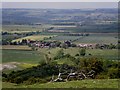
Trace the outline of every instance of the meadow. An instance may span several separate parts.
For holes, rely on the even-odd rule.
[[[14,45],[9,47],[9,44],[8,46],[6,45],[3,46],[2,54],[3,60],[2,58],[2,63],[13,62],[27,63],[32,64],[32,63],[37,64],[44,61],[45,59],[44,55],[46,54],[53,59],[61,48],[39,48],[38,51],[32,51],[31,48],[30,48],[26,46],[14,46]],[[118,50],[116,49],[109,50],[109,49],[102,50],[100,49],[86,49],[86,56],[84,57],[89,57],[89,53],[90,54],[93,56],[106,59],[111,60],[118,60]],[[76,56],[74,55],[79,54],[79,50],[81,49],[77,48],[69,48],[67,49],[63,49],[65,54],[70,54],[72,56]],[[58,63],[63,63],[69,61],[65,59],[63,60],[57,60]],[[69,64],[72,62],[68,62]]]
[[[117,44],[118,40],[118,34],[116,33],[108,33],[110,34],[106,33],[102,33],[98,34],[91,34],[88,36],[81,38],[80,38],[76,41],[73,43],[94,43],[107,44],[114,43],[112,44]]]
[[[2,50],[2,55],[3,59],[2,57],[2,63],[12,62],[16,62],[29,63],[38,63],[42,61],[43,59],[44,61],[44,55],[41,53],[35,51],[23,50],[15,50],[11,49],[7,50],[9,49],[5,50],[6,49]]]
[[[107,49],[102,49],[104,50],[98,49],[86,49],[86,57],[90,55],[89,54],[93,55],[94,56],[107,59],[112,60],[118,60],[118,50],[116,49],[111,49],[113,50]],[[61,48],[50,48],[52,49],[45,48],[41,48],[37,50],[40,51],[38,52],[49,54],[47,53],[51,53],[49,55],[52,59],[54,57]],[[72,56],[76,56],[74,55],[79,54],[79,52],[80,48],[70,48],[66,49],[63,49],[65,54],[70,54]]]
[[[117,79],[94,79],[96,80],[89,79],[85,79],[87,80],[76,81],[62,82],[56,82],[52,83],[48,82],[49,83],[41,84],[37,83],[32,85],[28,85],[18,84],[20,85],[9,83],[3,82],[2,85],[3,90],[5,88],[72,88],[70,89],[75,88],[81,88],[85,89],[86,88],[91,88],[91,89],[95,88],[93,89],[98,88],[102,88],[100,89],[104,88],[108,88],[107,89],[111,88],[116,89],[118,88],[118,84],[119,80]]]
[[[51,40],[55,41],[53,40],[62,41],[70,40],[74,43],[77,44],[81,43],[90,44],[88,43],[93,44],[99,43],[102,44],[111,44],[109,43],[117,44],[118,40],[118,34],[116,33],[98,33],[100,34],[96,33],[90,33],[90,35],[88,36],[71,36],[61,35],[57,35],[57,37],[53,37],[53,38],[47,40]]]

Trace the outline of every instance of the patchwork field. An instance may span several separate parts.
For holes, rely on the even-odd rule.
[[[52,49],[46,48],[39,48],[38,51],[32,51],[30,47],[26,46],[12,45],[3,45],[2,48],[4,50],[0,50],[2,51],[2,57],[3,57],[2,61],[3,63],[10,62],[18,62],[33,63],[39,63],[39,62],[44,60],[44,55],[47,54],[49,55],[49,57],[53,58],[55,57],[57,53],[61,48],[50,48]],[[118,50],[116,49],[111,49],[113,50],[107,49],[86,49],[86,57],[89,56],[90,53],[93,57],[94,56],[107,59],[112,60],[118,60]],[[67,49],[63,49],[65,54],[69,54],[73,56],[76,56],[74,55],[79,54],[79,50],[81,49],[77,48],[69,48]]]
[[[3,8],[2,11],[3,16],[2,17],[2,29],[1,29],[2,38],[0,38],[0,53],[1,57],[0,68],[0,72],[3,72],[0,78],[0,83],[1,81],[3,89],[8,88],[71,88],[69,89],[76,88],[81,88],[83,89],[90,88],[94,89],[99,88],[115,88],[119,88],[119,64],[118,49],[120,48],[118,42],[119,38],[117,32],[118,34],[118,19],[117,21],[118,13],[118,8],[112,8],[108,9],[104,8],[97,9],[97,8],[93,9],[89,7],[80,9],[75,9],[73,6],[73,9],[57,9],[53,8],[39,9],[32,9],[28,8],[24,9],[23,8],[15,9]],[[36,41],[43,41],[41,49],[36,45],[29,43],[21,42],[23,39],[28,39]],[[99,49],[94,48],[90,49],[88,45],[86,49],[78,47],[73,47],[79,44],[93,44],[93,48],[95,44],[100,44]],[[66,73],[66,77],[63,78],[61,73]],[[48,41],[59,41],[54,43]],[[67,39],[71,43],[66,43]],[[50,82],[51,79],[56,82]],[[78,33],[82,33],[79,36]],[[19,40],[21,43],[17,43]],[[58,42],[62,42],[61,44]],[[48,49],[48,45],[50,46]],[[63,80],[62,82],[61,77]],[[55,81],[58,80],[58,82]]]
[[[72,42],[77,44],[81,43],[90,44],[88,43],[95,44],[93,43],[107,44],[114,43],[112,44],[117,44],[118,40],[118,34],[116,33],[101,33],[97,34],[99,33],[93,33],[95,34],[92,33],[88,36],[67,36],[63,34],[62,36],[62,33],[53,33],[54,36],[56,34],[58,36],[54,37],[53,37],[47,40],[51,41],[55,41],[54,40],[58,41],[62,41],[62,42],[67,40],[71,40]]]

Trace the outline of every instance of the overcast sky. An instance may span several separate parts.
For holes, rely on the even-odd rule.
[[[40,8],[45,9],[49,8],[56,9],[74,9],[89,8],[118,8],[118,3],[116,2],[2,2],[2,8]]]

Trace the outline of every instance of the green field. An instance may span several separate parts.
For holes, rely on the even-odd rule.
[[[100,34],[90,34],[89,36],[83,37],[73,43],[95,43],[106,44],[110,44],[111,43],[116,44],[118,41],[118,35],[116,34],[109,34],[105,33],[107,34],[102,33]]]
[[[45,28],[45,26],[34,26],[26,25],[3,25],[2,28],[3,33],[4,32],[15,33],[19,33],[32,32],[39,31],[40,33],[43,29],[43,27]]]
[[[82,37],[83,36],[66,36],[62,35],[64,36],[61,35],[60,36],[54,37],[49,40],[53,40],[62,41],[71,40],[72,41],[78,39]]]
[[[2,61],[3,63],[12,62],[18,62],[31,63],[38,63],[43,60],[44,60],[44,55],[41,53],[35,51],[31,51],[25,50],[27,51],[23,50],[2,50]]]
[[[117,44],[118,40],[118,34],[116,33],[93,33],[95,34],[92,33],[88,36],[69,36],[63,35],[60,33],[56,33],[57,36],[47,40],[51,40],[55,41],[53,40],[61,41],[70,40],[74,42],[72,43],[80,44],[78,43],[83,43],[88,44],[86,43],[90,44],[88,43],[95,44],[93,43],[107,44],[114,43],[112,44]]]
[[[87,49],[86,52],[86,56],[87,58],[88,54],[92,54],[94,56],[107,59],[112,60],[118,60],[118,50],[116,49],[111,49],[113,50],[107,49],[102,49],[104,50],[100,49]],[[54,48],[50,49],[46,48],[41,48],[40,47],[39,52],[48,54],[49,51],[51,53],[49,55],[53,58],[61,48]],[[76,56],[74,55],[79,54],[79,50],[81,49],[78,48],[70,48],[66,49],[63,49],[65,54],[67,54],[67,53],[73,56]]]
[[[32,85],[28,85],[18,84],[20,85],[9,83],[3,82],[2,84],[3,88],[118,88],[118,79],[95,79],[97,80],[90,79],[92,80],[87,80],[75,81],[63,82],[59,82],[49,83],[41,84],[37,83]]]
[[[42,48],[38,49],[37,53],[36,51],[26,50],[28,49],[24,50],[22,48],[24,47],[21,47],[17,49],[13,48],[14,49],[10,48],[12,49],[8,48],[10,49],[3,49],[2,52],[2,57],[3,57],[2,61],[3,63],[8,62],[18,62],[33,63],[37,63],[41,61],[42,60],[44,60],[44,54],[48,54],[51,58],[54,58],[55,57],[57,53],[61,48],[50,48],[52,49],[46,48]],[[92,56],[100,57],[103,58],[111,60],[117,60],[118,58],[118,50],[116,49],[109,50],[109,49],[102,50],[100,49],[87,49],[86,52],[86,57],[87,57],[89,53],[93,55]],[[67,48],[69,49],[64,49],[64,53],[66,54],[68,53],[73,56],[74,56],[79,53],[79,50],[81,49],[77,48]],[[51,52],[50,53],[50,54],[47,53]]]

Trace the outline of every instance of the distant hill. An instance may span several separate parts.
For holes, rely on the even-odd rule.
[[[105,8],[101,9],[69,9],[2,9],[2,21],[3,25],[13,25],[17,24],[22,25],[33,25],[37,23],[41,24],[52,24],[65,25],[63,24],[67,23],[67,25],[72,25],[70,24],[77,25],[79,27],[83,26],[83,27],[86,32],[90,27],[90,30],[95,29],[93,30],[98,30],[103,29],[103,32],[108,32],[109,30],[113,32],[117,32],[117,26],[118,10],[116,9],[104,9]],[[84,27],[88,26],[89,27],[85,28]]]

